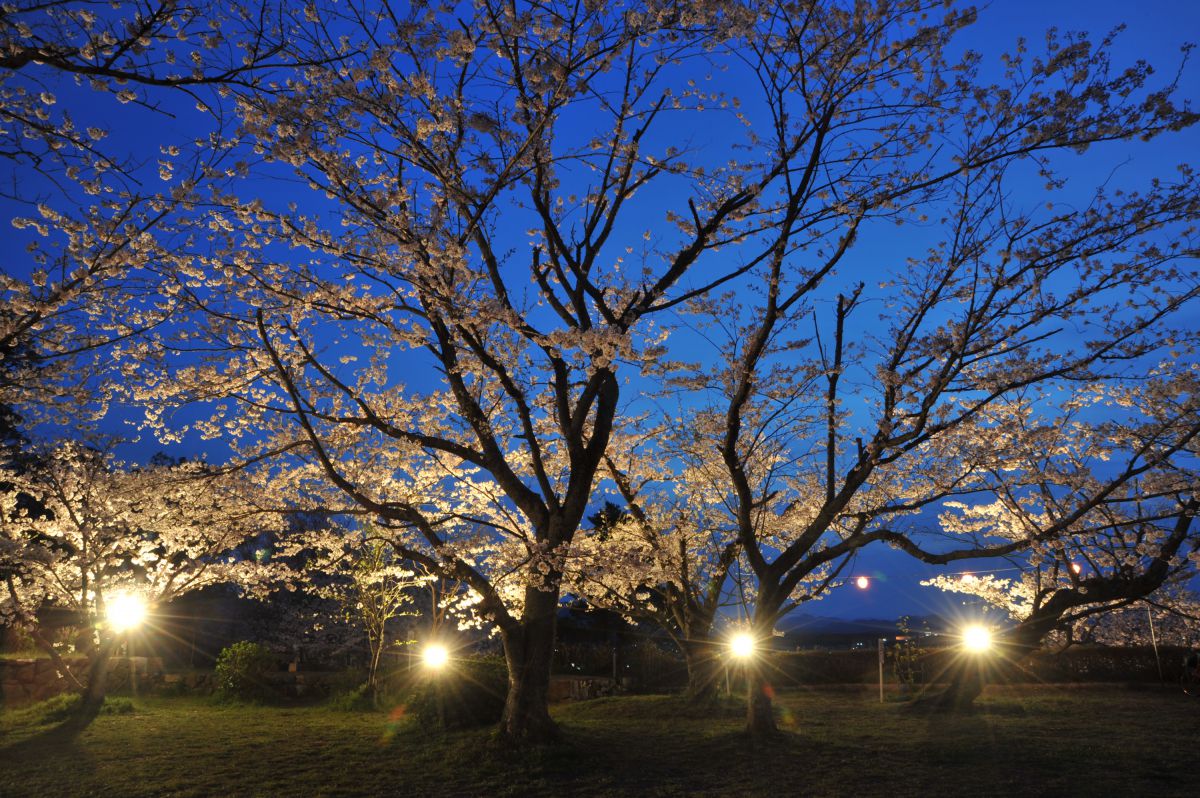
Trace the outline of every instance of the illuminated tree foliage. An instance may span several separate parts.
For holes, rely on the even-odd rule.
[[[1145,65],[1115,70],[1103,45],[1049,35],[1044,58],[1013,53],[1001,85],[978,85],[974,55],[956,64],[945,61],[946,44],[968,17],[953,13],[930,27],[892,28],[901,7],[837,9],[777,5],[759,24],[769,35],[752,50],[756,71],[778,111],[765,146],[778,153],[797,140],[806,142],[788,163],[787,190],[758,237],[771,243],[753,263],[751,291],[693,301],[694,324],[712,344],[709,369],[680,362],[676,381],[695,396],[684,421],[723,463],[725,504],[757,583],[753,624],[755,638],[769,640],[781,615],[828,588],[858,549],[885,542],[931,564],[1010,554],[1055,540],[1177,453],[1191,452],[1197,432],[1196,395],[1185,375],[1193,366],[1198,285],[1192,224],[1200,211],[1195,176],[1185,167],[1174,182],[1150,180],[1138,191],[1083,190],[1084,207],[1018,199],[1023,192],[1076,190],[1059,169],[1097,142],[1143,137],[1195,123],[1196,115],[1171,100],[1173,85],[1153,86]],[[1087,484],[1067,493],[1054,520],[1013,539],[970,538],[948,544],[921,540],[910,517],[955,497],[986,502],[991,495],[1017,495],[1044,481],[1059,488],[1065,446],[1062,428],[1078,402],[1093,394],[1113,397],[1123,409],[1161,400],[1162,413],[1148,410],[1129,445],[1103,449],[1108,424],[1088,424],[1094,456],[1114,459]],[[747,726],[755,734],[773,733],[769,665],[752,666]],[[887,231],[886,220],[898,222],[893,260],[861,262],[855,254]],[[1030,473],[1017,474],[1012,462],[1037,445],[1050,454]],[[906,241],[918,254],[903,258]]]
[[[33,466],[0,472],[5,489],[0,495],[0,576],[3,580],[0,620],[29,634],[67,679],[85,695],[77,726],[85,726],[95,715],[103,701],[108,662],[127,625],[123,615],[144,606],[149,613],[178,596],[216,584],[236,583],[247,589],[267,586],[278,569],[241,555],[238,549],[272,528],[272,516],[264,516],[252,500],[257,492],[240,477],[221,474],[194,462],[128,470],[104,452],[72,441],[43,449]],[[41,627],[48,611],[68,612],[79,631],[74,650],[89,657],[87,676],[74,673],[51,636]]]
[[[367,686],[374,700],[378,693],[378,673],[383,654],[389,646],[414,642],[410,640],[395,641],[393,625],[396,619],[419,615],[414,609],[415,593],[430,580],[402,563],[386,541],[367,534],[365,541],[357,540],[351,535],[340,535],[328,541],[336,546],[337,556],[325,566],[320,560],[309,565],[321,583],[313,590],[316,594],[333,598],[339,602],[348,621],[361,629],[367,640],[369,653]]]
[[[1163,620],[1195,618],[1195,597],[1185,588],[1200,566],[1200,533],[1195,520],[1200,511],[1194,444],[1170,454],[1161,427],[1167,422],[1183,437],[1194,435],[1197,395],[1194,373],[1169,382],[1152,377],[1105,403],[1108,418],[1131,415],[1119,406],[1136,406],[1142,424],[1106,422],[1095,426],[1068,420],[1058,431],[1026,436],[1030,429],[1009,430],[1014,438],[1027,438],[1019,452],[1010,451],[1006,466],[1008,486],[991,502],[951,503],[942,516],[942,527],[955,534],[1030,543],[1030,553],[1017,579],[987,574],[937,577],[927,582],[945,590],[973,595],[1004,611],[1014,624],[996,635],[1006,665],[1018,665],[1025,654],[1045,643],[1067,644],[1081,637],[1149,641],[1147,608]],[[965,667],[952,674],[951,688],[927,700],[951,706],[965,706],[979,694],[979,669]],[[1149,448],[1160,449],[1153,468],[1132,481],[1113,482],[1112,462],[1130,461],[1129,449],[1143,453]],[[1101,397],[1082,404],[1092,407]]]
[[[279,49],[279,19],[258,5],[151,2],[100,4],[79,0],[51,3],[17,0],[0,11],[0,196],[17,231],[6,233],[27,248],[29,264],[5,263],[0,273],[0,405],[20,407],[29,424],[47,415],[76,424],[103,406],[109,393],[95,377],[106,372],[115,348],[171,317],[171,297],[159,293],[156,275],[179,244],[164,224],[202,177],[221,163],[222,148],[212,146],[225,123],[222,97],[234,86],[257,87]]]

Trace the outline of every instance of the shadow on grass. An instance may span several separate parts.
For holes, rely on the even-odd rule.
[[[0,759],[12,759],[33,756],[52,756],[67,755],[80,750],[77,741],[82,730],[74,723],[67,721],[51,727],[40,729],[27,736],[21,736],[15,741],[5,744],[4,738],[0,738]]]
[[[97,713],[86,717],[82,714],[80,697],[74,694],[62,694],[10,713],[0,731],[0,757],[9,758],[48,754],[58,756],[68,748],[75,748],[76,741],[96,717],[102,715],[126,715],[135,712],[131,699],[122,697],[108,697]]]

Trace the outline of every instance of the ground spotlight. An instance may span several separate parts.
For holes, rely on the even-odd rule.
[[[977,653],[981,653],[990,650],[993,644],[992,634],[987,628],[981,625],[975,624],[964,628],[962,634],[962,643],[964,648],[969,651]]]
[[[432,643],[425,646],[422,653],[423,662],[426,667],[435,670],[440,670],[449,662],[449,653],[445,646],[437,643]]]
[[[117,593],[107,600],[105,606],[105,615],[111,629],[118,633],[128,631],[141,625],[145,620],[148,610],[147,604],[143,598],[133,593]]]
[[[754,638],[749,632],[739,632],[730,639],[730,649],[732,654],[739,659],[746,659],[754,655],[756,644]]]

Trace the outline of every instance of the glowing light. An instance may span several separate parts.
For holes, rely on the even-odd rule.
[[[1077,574],[1081,573],[1083,567],[1078,563],[1071,563],[1071,568],[1074,573]]]
[[[730,641],[730,648],[731,652],[735,657],[743,659],[749,658],[754,654],[755,648],[755,641],[753,636],[746,632],[741,632],[734,635]]]
[[[443,645],[434,643],[426,646],[423,651],[422,656],[425,666],[432,669],[441,669],[449,662],[449,652]]]
[[[106,616],[109,626],[116,632],[121,633],[137,627],[143,623],[147,614],[147,606],[145,601],[137,595],[128,593],[117,593],[106,601]]]
[[[971,574],[965,572],[960,579],[961,584],[969,584],[975,581],[975,577]]]
[[[865,576],[860,576],[855,579],[855,584],[858,589],[862,589],[864,590],[868,588],[870,584],[869,578]]]
[[[990,631],[986,628],[980,625],[972,625],[965,628],[962,633],[962,642],[965,649],[972,652],[981,653],[989,650],[992,646],[992,636]]]

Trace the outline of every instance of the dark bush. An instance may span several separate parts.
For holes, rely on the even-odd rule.
[[[502,714],[508,685],[506,665],[501,657],[456,660],[442,672],[431,674],[414,684],[407,703],[409,711],[423,728],[470,728],[498,723]]]
[[[214,670],[214,681],[218,697],[252,701],[268,699],[274,692],[270,684],[270,675],[278,669],[274,655],[264,646],[248,641],[240,641],[227,647],[220,652]]]
[[[1042,652],[1030,658],[1031,679],[1043,682],[1139,681],[1155,682],[1160,680],[1159,664],[1162,668],[1162,679],[1173,682],[1179,679],[1185,648],[1162,646],[1157,654],[1150,646],[1127,647],[1079,646],[1057,653]]]

